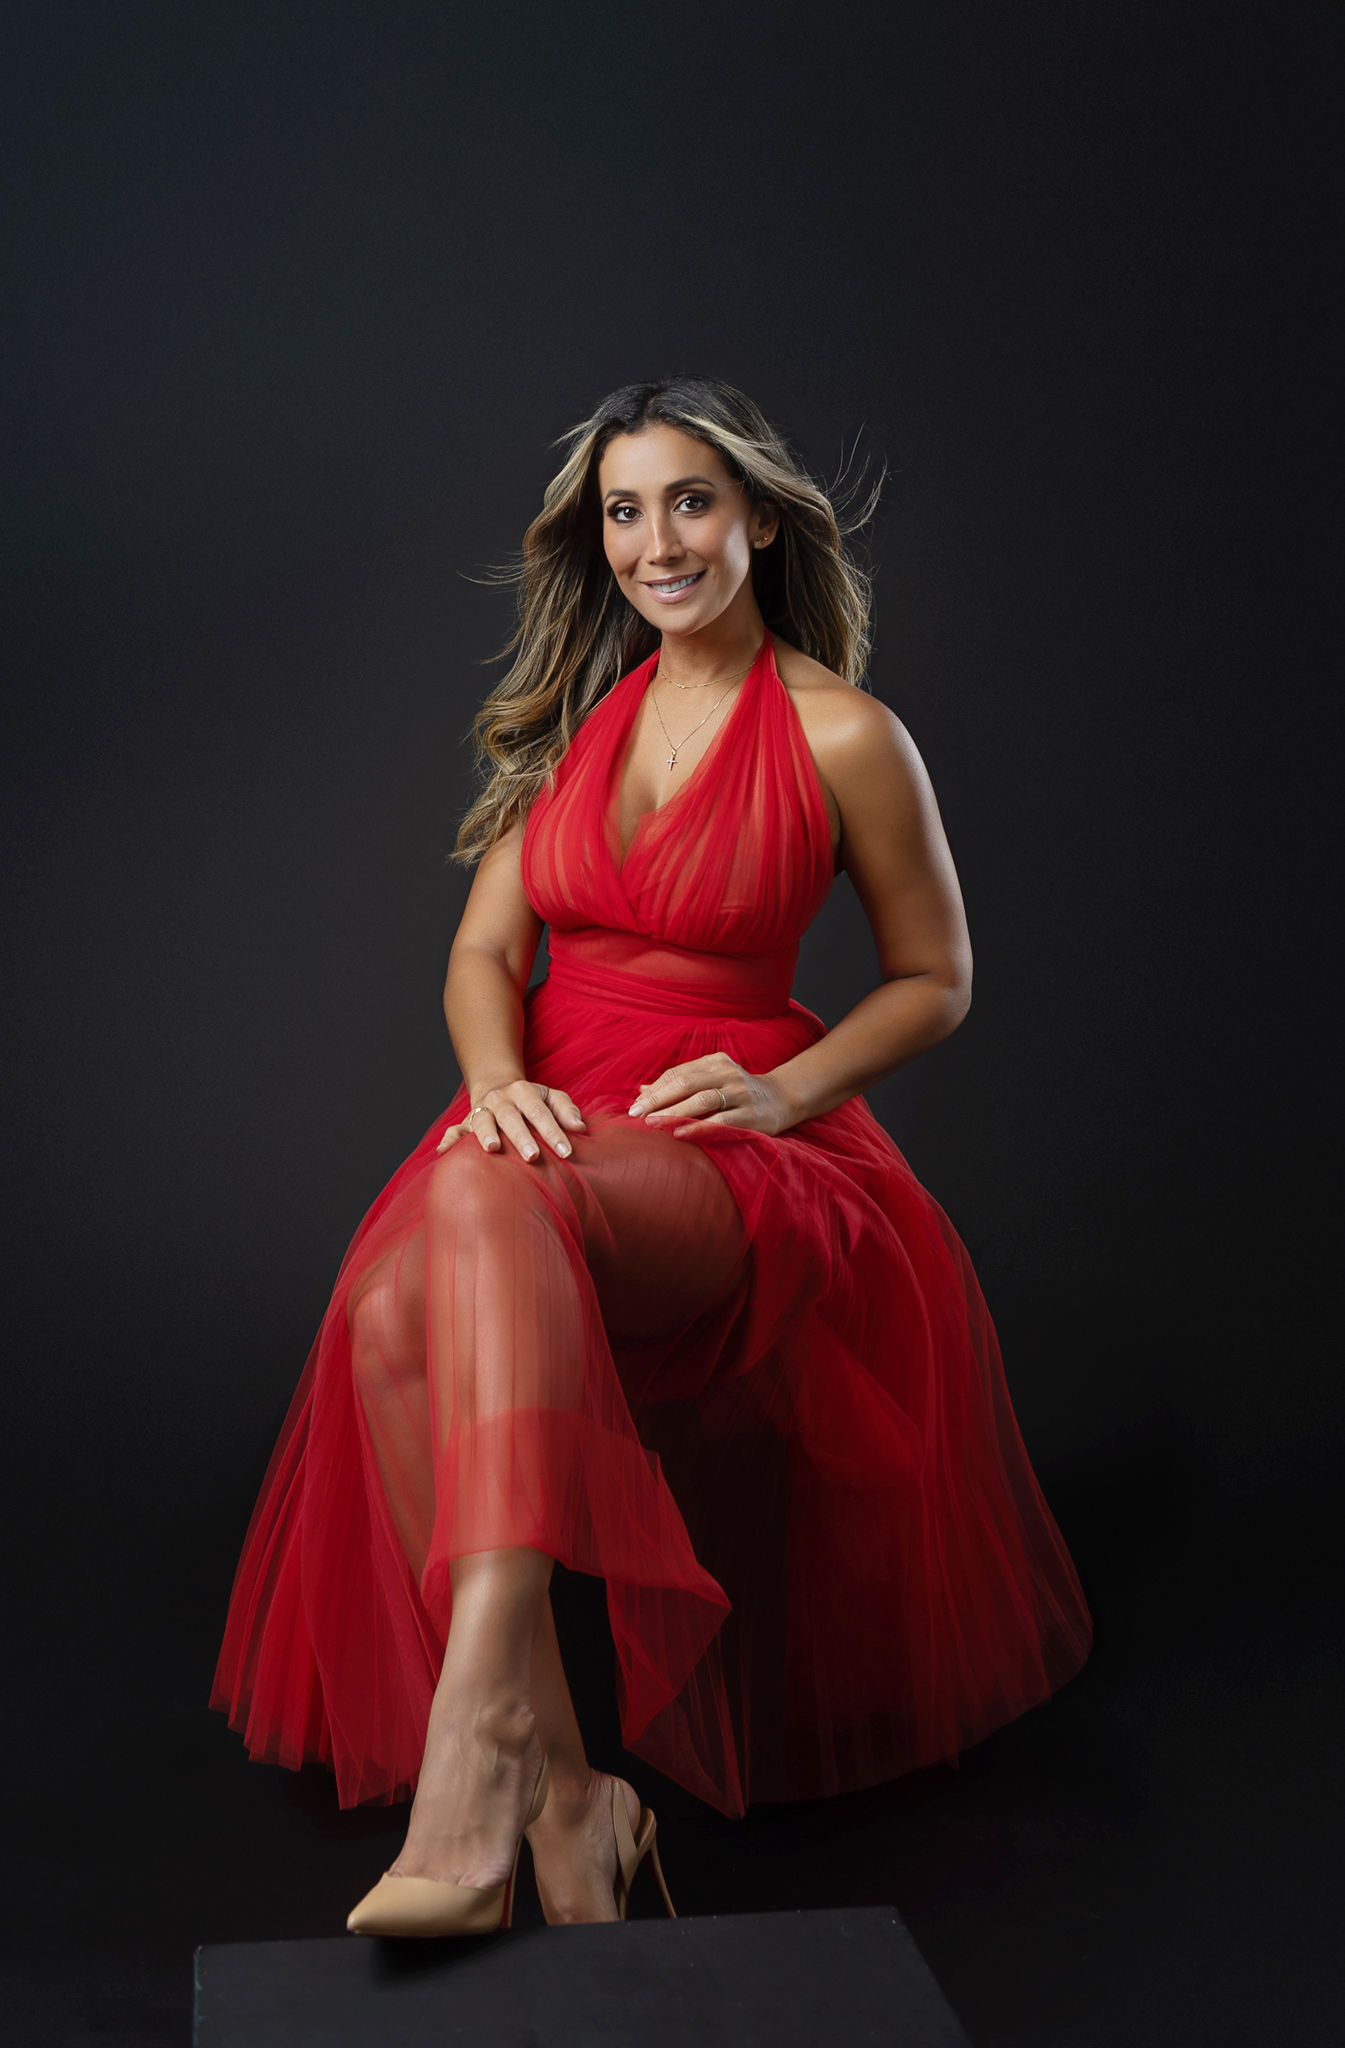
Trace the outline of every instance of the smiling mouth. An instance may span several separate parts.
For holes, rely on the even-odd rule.
[[[706,572],[702,570],[682,577],[657,580],[647,580],[643,586],[661,596],[669,596],[677,594],[699,582]]]

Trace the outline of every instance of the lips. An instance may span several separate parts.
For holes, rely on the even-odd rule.
[[[662,602],[672,602],[682,597],[698,584],[706,572],[702,570],[682,577],[646,581],[643,587]]]

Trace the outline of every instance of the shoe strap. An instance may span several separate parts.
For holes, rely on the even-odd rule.
[[[613,1823],[623,1887],[628,1892],[633,1880],[640,1860],[635,1840],[631,1830],[621,1780],[613,1778]]]

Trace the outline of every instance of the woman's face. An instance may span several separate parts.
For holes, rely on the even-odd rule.
[[[605,554],[621,589],[640,614],[664,634],[691,635],[721,617],[741,594],[753,605],[749,575],[753,545],[773,539],[779,521],[771,507],[753,507],[741,484],[731,477],[719,453],[707,444],[666,424],[654,424],[638,433],[618,436],[607,446],[599,466]]]

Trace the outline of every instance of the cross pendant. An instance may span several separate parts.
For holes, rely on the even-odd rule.
[[[674,769],[676,760],[677,749],[673,749],[670,753],[668,760],[668,768],[670,772]]]

